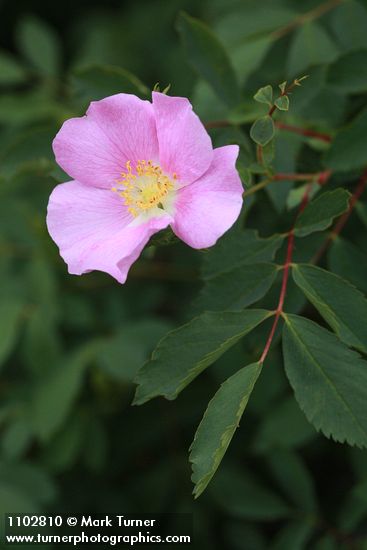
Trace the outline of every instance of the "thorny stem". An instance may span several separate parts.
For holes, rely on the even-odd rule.
[[[363,173],[355,190],[350,200],[348,210],[341,216],[331,232],[320,248],[316,253],[312,259],[311,263],[317,264],[318,262],[330,245],[340,233],[344,227],[348,220],[357,202],[365,190],[367,185],[367,168]]]
[[[277,308],[275,312],[275,317],[267,340],[259,362],[262,366],[266,358],[270,349],[280,317],[283,313],[283,309],[287,288],[289,276],[289,271],[292,261],[294,246],[294,230],[296,221],[306,206],[309,200],[309,196],[311,189],[311,183],[309,183],[304,194],[299,208],[296,217],[294,224],[288,235],[288,240],[286,257],[283,269],[284,268],[280,295]]]

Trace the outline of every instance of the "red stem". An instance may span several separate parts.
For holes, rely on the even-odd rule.
[[[328,143],[332,142],[332,137],[328,134],[315,131],[314,130],[306,129],[291,125],[278,121],[276,121],[275,124],[277,128],[283,130],[292,132],[301,135],[315,138]]]
[[[209,121],[204,124],[207,129],[214,128],[219,128],[231,126],[231,122],[230,122],[226,120],[216,120],[212,121]]]
[[[268,113],[268,116],[272,117],[273,114],[276,109],[276,105],[274,104],[270,109]],[[286,94],[281,93],[281,97],[282,96]]]
[[[336,224],[332,233],[333,238],[339,234],[348,220],[358,200],[361,196],[365,189],[367,184],[367,168],[362,175],[356,188],[354,194],[353,194],[349,203],[349,207],[347,211],[343,214]]]
[[[278,181],[284,180],[297,181],[309,181],[313,180],[320,185],[324,185],[331,175],[331,170],[326,170],[319,173],[311,174],[313,173],[283,173],[279,172],[273,175],[273,180]]]
[[[283,268],[284,268],[281,289],[277,308],[275,312],[275,317],[267,340],[262,354],[259,363],[263,364],[267,356],[271,346],[279,320],[283,312],[283,308],[286,294],[289,277],[289,271],[292,261],[294,246],[294,224],[288,235],[288,240],[286,258]],[[342,230],[347,222],[357,202],[367,187],[367,168],[362,175],[349,204],[349,208],[337,223],[328,238],[312,260],[316,264],[329,245]],[[308,202],[311,188],[311,184],[309,184],[303,196],[295,221],[296,222],[299,216],[305,208]],[[331,173],[330,171],[325,171],[323,184],[327,181]]]
[[[275,333],[280,317],[283,313],[283,309],[287,288],[289,276],[289,271],[292,260],[294,245],[294,232],[295,224],[299,216],[305,208],[308,202],[311,188],[311,184],[309,184],[304,194],[293,226],[288,235],[288,240],[286,257],[283,269],[284,267],[281,289],[277,308],[275,312],[275,317],[269,335],[259,362],[262,366],[266,358],[270,349]]]
[[[259,145],[258,144],[256,148],[257,161],[261,166],[263,163],[263,148]]]

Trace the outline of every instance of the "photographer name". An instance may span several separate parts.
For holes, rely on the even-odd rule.
[[[101,518],[95,518],[90,515],[88,516],[82,516],[80,523],[80,527],[111,527],[115,526],[122,527],[151,527],[155,525],[156,519],[141,519],[129,518],[122,515],[110,516],[106,515],[105,517]]]

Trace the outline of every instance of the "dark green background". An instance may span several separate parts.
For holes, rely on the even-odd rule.
[[[318,34],[309,38],[309,51],[294,52],[296,36],[303,24],[276,40],[260,55],[259,41],[321,3],[280,0],[259,2],[230,0],[201,1],[167,0],[47,3],[26,0],[0,3],[0,46],[19,62],[19,76],[0,78],[0,336],[0,356],[3,360],[0,384],[0,511],[90,512],[193,512],[195,523],[195,548],[243,550],[365,548],[367,537],[367,453],[337,444],[317,434],[298,408],[284,374],[279,346],[273,347],[239,429],[215,479],[202,497],[193,502],[187,451],[206,406],[222,379],[260,355],[269,326],[258,328],[197,379],[173,402],[158,399],[140,407],[130,407],[134,391],[133,377],[162,335],[190,318],[194,310],[192,303],[200,287],[199,271],[204,252],[191,250],[182,243],[147,247],[123,287],[103,273],[93,273],[80,277],[70,276],[46,230],[45,217],[48,196],[55,185],[66,178],[54,164],[50,141],[65,118],[82,114],[90,101],[121,90],[138,93],[127,77],[105,78],[101,65],[112,65],[132,72],[151,90],[157,81],[163,87],[171,83],[170,95],[187,95],[205,121],[225,117],[228,111],[192,70],[174,26],[181,9],[207,23],[224,42],[241,81],[242,101],[256,109],[252,97],[258,87],[309,72],[311,78],[292,96],[290,120],[333,133],[366,105],[367,77],[360,86],[332,85],[322,72],[339,57],[351,51],[367,51],[367,14],[362,2],[348,1],[317,20]],[[260,193],[258,200],[246,202],[246,224],[264,236],[288,229],[295,214],[285,207],[290,185],[286,184],[278,191]],[[286,134],[278,140],[277,162],[279,171],[317,171],[324,168],[321,150],[306,146],[299,137]],[[241,142],[240,168],[244,170],[255,152],[248,139],[249,125],[212,131],[215,144]],[[366,253],[365,229],[357,219],[351,221],[345,234]],[[320,242],[319,234],[303,240],[295,250],[298,257],[309,258]],[[298,310],[300,297],[291,285],[289,309]],[[337,177],[347,186],[355,184],[356,172]],[[80,76],[80,69],[96,65],[92,80]],[[246,46],[250,43],[258,59],[251,69]],[[266,307],[275,306],[279,285],[267,298]],[[325,37],[336,46],[334,54],[325,46]]]

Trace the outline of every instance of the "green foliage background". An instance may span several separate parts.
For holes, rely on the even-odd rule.
[[[367,446],[367,364],[361,356],[367,352],[367,211],[366,194],[360,197],[346,225],[315,267],[310,262],[327,238],[332,222],[345,211],[367,161],[367,5],[366,1],[206,0],[75,2],[57,6],[34,0],[27,2],[0,2],[0,357],[0,512],[20,511],[77,512],[192,512],[195,520],[195,547],[261,550],[367,548],[367,451],[357,448]],[[310,75],[290,97],[290,110],[275,114],[278,121],[332,135],[332,144],[293,133],[276,130],[273,170],[278,173],[316,173],[333,170],[325,189],[314,184],[315,197],[296,222],[294,261],[286,295],[284,333],[278,330],[262,370],[258,362],[272,324],[271,312],[277,305],[286,250],[286,233],[292,226],[304,191],[305,181],[274,181],[246,197],[243,214],[234,228],[210,251],[195,251],[165,235],[154,240],[131,271],[127,284],[122,287],[104,273],[93,273],[79,277],[70,276],[45,228],[47,198],[55,185],[68,179],[54,163],[50,143],[64,119],[84,113],[89,101],[122,91],[148,97],[156,81],[171,94],[188,96],[204,122],[208,122],[214,144],[240,143],[241,151],[238,167],[248,192],[263,179],[264,168],[256,164],[256,148],[249,136],[252,123],[267,113],[267,106],[252,99],[258,88],[288,81],[305,74]],[[191,450],[195,494],[204,493],[193,501],[188,450],[210,400]],[[138,372],[160,340],[172,329],[178,329],[159,344],[151,360]],[[246,410],[224,459],[212,479],[246,406]],[[138,379],[135,401],[145,405],[130,407]],[[273,151],[263,148],[267,163]]]

